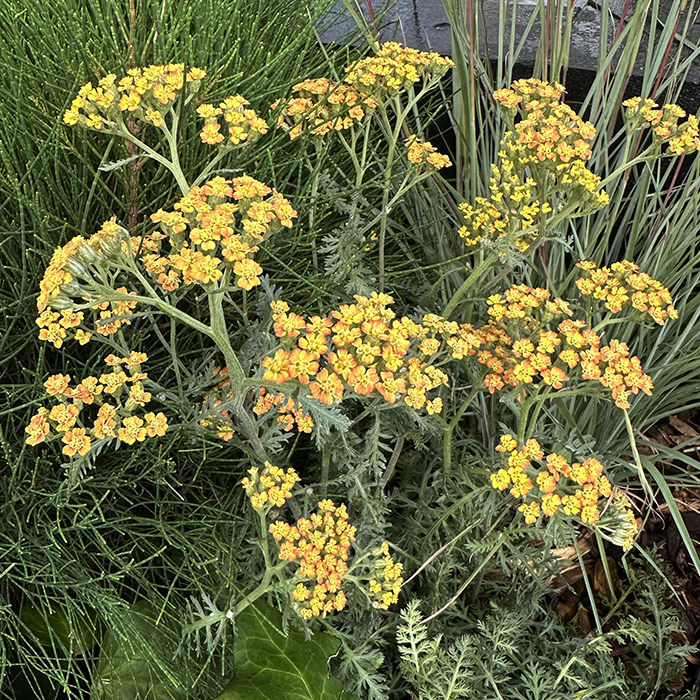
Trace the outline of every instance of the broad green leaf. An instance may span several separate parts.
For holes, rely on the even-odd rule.
[[[234,662],[235,676],[217,700],[353,700],[354,696],[343,691],[340,681],[328,675],[328,658],[337,652],[340,642],[329,634],[317,633],[308,641],[300,631],[290,630],[286,636],[282,630],[282,615],[268,604],[259,602],[245,610],[236,618]]]
[[[122,634],[109,630],[103,640],[99,665],[92,689],[91,700],[185,700],[187,692],[179,681],[177,669],[171,661],[175,647],[175,633],[162,622],[156,626],[158,613],[148,601],[136,601],[126,613]]]
[[[92,648],[97,641],[95,629],[94,615],[77,617],[75,613],[70,621],[63,608],[56,606],[50,613],[41,611],[29,600],[25,598],[20,613],[20,619],[41,645],[61,649],[69,654],[84,653]]]

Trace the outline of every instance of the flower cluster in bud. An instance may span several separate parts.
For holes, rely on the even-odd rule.
[[[292,594],[297,611],[306,620],[319,615],[325,616],[334,610],[342,610],[346,603],[346,596],[341,589],[343,578],[348,570],[347,562],[349,549],[355,538],[356,528],[348,523],[346,505],[336,506],[330,499],[319,501],[316,513],[312,513],[309,519],[301,518],[293,526],[283,521],[278,521],[270,525],[269,531],[280,544],[279,557],[282,561],[298,562],[299,566],[294,578],[299,582]]]
[[[385,610],[398,601],[398,597],[403,581],[402,573],[403,565],[395,562],[389,552],[388,543],[384,542],[372,553],[378,558],[373,569],[373,577],[368,583],[370,592],[375,599],[374,606]]]
[[[181,283],[207,285],[218,283],[224,275],[234,275],[238,287],[248,290],[260,283],[259,276],[263,270],[252,257],[259,249],[257,245],[284,227],[290,228],[296,213],[289,201],[273,189],[247,175],[229,180],[218,176],[201,187],[193,187],[174,207],[174,211],[166,212],[161,209],[150,217],[153,221],[161,224],[171,249],[166,256],[160,249],[160,239],[152,237],[154,245],[143,245],[141,259],[148,272],[165,291],[177,289]]]
[[[494,295],[488,299],[490,321],[469,334],[473,346],[464,354],[477,354],[478,362],[490,370],[483,381],[491,394],[507,385],[514,388],[539,382],[560,390],[566,381],[593,380],[610,389],[616,405],[624,409],[630,407],[628,396],[642,391],[650,396],[653,385],[650,377],[643,372],[638,358],[630,355],[626,344],[614,339],[604,347],[600,336],[582,321],[564,317],[573,315],[568,303],[559,298],[551,299],[548,290],[520,285],[511,288],[502,295]],[[563,318],[552,330],[549,324]]]
[[[200,136],[204,143],[230,148],[235,146],[251,144],[257,140],[268,131],[267,123],[253,110],[246,107],[251,103],[240,95],[234,95],[227,98],[216,107],[209,103],[201,104],[197,109],[198,115],[206,120]],[[220,132],[221,126],[218,118],[222,115],[228,127],[228,139]]]
[[[277,406],[277,421],[283,428],[287,432],[296,427],[299,432],[310,433],[314,426],[314,422],[310,414],[306,412],[301,401],[296,401],[292,398],[279,393],[268,391],[262,386],[253,411],[257,415],[264,415]]]
[[[342,306],[328,317],[315,316],[309,319],[290,312],[287,303],[272,302],[274,330],[285,346],[262,361],[264,379],[281,385],[292,380],[309,388],[310,396],[329,406],[341,400],[347,390],[363,396],[381,395],[386,402],[393,403],[402,398],[407,405],[420,410],[424,405],[429,413],[439,413],[442,409],[441,398],[428,400],[425,393],[447,383],[447,375],[429,362],[442,346],[441,329],[448,335],[441,323],[418,324],[408,318],[394,319],[394,313],[386,306],[394,302],[390,296],[373,292],[370,297],[355,295],[356,304]],[[451,329],[457,334],[459,326],[455,323]]]
[[[614,314],[630,307],[638,311],[649,314],[656,323],[663,325],[666,318],[677,319],[678,315],[669,290],[658,281],[646,274],[638,272],[639,268],[635,263],[625,260],[613,264],[609,267],[598,267],[593,261],[582,261],[576,265],[582,270],[582,277],[575,282],[582,294],[604,302],[604,306]]]
[[[466,222],[458,233],[469,245],[490,244],[504,238],[522,252],[536,239],[537,231],[532,231],[553,209],[550,199],[561,206],[561,194],[567,194],[568,204],[579,202],[579,207],[570,215],[580,216],[602,208],[610,199],[600,187],[600,179],[587,169],[585,164],[591,157],[590,142],[595,136],[595,126],[584,121],[566,105],[560,102],[565,88],[557,83],[552,84],[535,79],[514,81],[511,89],[496,90],[494,97],[502,108],[511,127],[502,138],[498,155],[501,163],[492,166],[490,185],[491,198],[476,197],[474,205],[464,203],[461,207]],[[516,113],[521,119],[514,125]]]
[[[610,506],[601,519],[598,524],[603,535],[615,544],[621,547],[625,551],[631,550],[636,536],[639,530],[629,499],[622,491],[615,491]]]
[[[64,444],[63,453],[70,457],[76,455],[85,456],[90,450],[92,441],[115,437],[127,444],[144,441],[148,437],[163,436],[168,427],[166,416],[162,413],[147,412],[143,417],[133,414],[139,407],[143,407],[151,401],[151,393],[145,390],[143,382],[148,376],[141,371],[141,365],[148,359],[144,353],[133,352],[127,357],[108,356],[104,362],[113,369],[99,377],[88,376],[75,386],[71,386],[71,375],[56,374],[50,377],[44,384],[47,394],[58,401],[50,410],[42,406],[24,430],[28,435],[26,442],[30,445],[37,445],[50,437],[52,427],[60,435]],[[91,426],[80,415],[85,407],[99,407]],[[116,403],[107,402],[108,396]],[[127,366],[128,374],[124,371],[123,366]]]
[[[492,487],[502,491],[508,489],[513,497],[525,501],[517,508],[524,516],[526,523],[534,524],[541,515],[552,517],[559,511],[569,515],[579,516],[583,523],[592,524],[600,519],[599,498],[608,498],[612,492],[612,485],[603,473],[604,468],[600,461],[594,458],[588,458],[582,463],[575,462],[570,464],[564,456],[553,453],[545,456],[538,442],[532,438],[520,447],[514,435],[504,434],[495,450],[504,453],[504,465],[491,475]],[[533,466],[533,462],[540,464],[540,468]]]
[[[686,122],[679,124],[677,120],[686,116],[685,110],[674,104],[667,104],[660,108],[654,100],[635,97],[627,100],[622,103],[625,108],[625,115],[629,128],[633,131],[645,128],[652,129],[654,139],[658,144],[667,143],[669,151],[675,155],[690,154],[700,149],[699,127],[698,118],[694,115],[689,115]]]
[[[439,153],[435,147],[428,142],[420,140],[417,136],[413,135],[406,140],[405,144],[408,149],[407,157],[410,162],[415,165],[425,165],[435,170],[438,170],[445,167],[450,167],[452,164],[448,157]]]
[[[136,68],[130,69],[125,77],[118,81],[116,74],[110,74],[100,80],[94,88],[91,82],[81,87],[70,108],[64,113],[63,120],[68,125],[79,125],[91,129],[115,132],[123,122],[123,114],[127,114],[143,122],[158,127],[164,126],[164,116],[170,110],[186,83],[190,98],[198,91],[202,79],[207,74],[204,70],[193,67],[185,74],[184,64],[170,64],[166,65],[151,65],[144,69]]]
[[[274,506],[280,507],[284,505],[285,501],[292,497],[291,490],[300,478],[294,469],[288,468],[286,472],[282,469],[266,461],[262,473],[256,466],[247,471],[250,476],[243,479],[242,485],[254,508],[260,510]]]

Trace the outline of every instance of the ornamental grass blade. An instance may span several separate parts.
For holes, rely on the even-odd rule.
[[[648,457],[642,456],[640,457],[645,468],[653,478],[662,494],[680,534],[681,538],[698,573],[700,574],[700,560],[695,545],[687,528],[668,484],[665,478]]]
[[[356,697],[343,691],[340,681],[328,675],[328,659],[338,651],[339,641],[330,635],[318,632],[308,641],[302,632],[291,630],[286,636],[282,630],[282,615],[269,605],[261,602],[244,610],[236,619],[236,631],[234,661],[234,678],[217,700],[352,700]]]

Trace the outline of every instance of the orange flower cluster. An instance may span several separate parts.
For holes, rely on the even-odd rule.
[[[326,614],[334,610],[343,610],[347,601],[341,587],[343,578],[348,569],[347,562],[349,549],[355,538],[356,528],[348,523],[346,505],[335,506],[332,500],[327,499],[319,502],[317,511],[310,515],[310,519],[300,518],[294,526],[280,520],[270,525],[269,531],[280,544],[279,558],[283,561],[298,561],[299,567],[296,577],[300,581],[292,593],[298,613],[305,619]]]
[[[172,249],[166,257],[160,253],[160,234],[153,234],[143,242],[141,259],[147,270],[165,291],[177,289],[181,283],[207,285],[218,283],[226,270],[232,272],[239,287],[248,290],[260,283],[261,266],[251,257],[259,250],[257,244],[283,228],[290,228],[296,213],[289,201],[273,189],[246,174],[230,181],[218,176],[201,187],[194,187],[176,204],[171,212],[160,210],[151,216],[152,221],[161,224]]]
[[[398,601],[398,597],[403,581],[402,572],[403,564],[394,562],[389,552],[388,543],[384,541],[381,546],[373,553],[380,558],[374,568],[374,577],[369,582],[369,590],[376,599],[374,606],[385,610]]]
[[[267,462],[261,474],[256,466],[247,471],[251,478],[245,477],[242,481],[242,485],[253,507],[258,510],[275,506],[279,507],[283,506],[286,500],[292,497],[291,489],[301,480],[295,470],[290,468],[286,471]]]
[[[301,135],[305,127],[315,136],[322,136],[333,130],[339,131],[351,128],[355,123],[359,123],[378,106],[377,100],[343,83],[332,82],[326,78],[306,80],[293,86],[292,91],[293,97],[284,103],[282,111],[278,119],[277,128],[285,128],[292,140]],[[279,99],[270,106],[274,111],[280,104]]]
[[[290,397],[286,397],[282,394],[267,391],[264,387],[261,387],[258,399],[252,411],[257,415],[264,415],[277,406],[277,422],[284,427],[284,431],[289,431],[296,427],[300,432],[311,433],[314,426],[314,422],[310,414],[306,413],[303,405],[301,401],[295,401]]]
[[[600,189],[600,179],[584,167],[591,154],[589,143],[595,136],[595,129],[591,123],[585,122],[566,105],[560,102],[564,89],[559,83],[552,84],[535,79],[514,81],[511,89],[496,90],[494,97],[503,108],[512,128],[503,136],[499,151],[500,164],[492,166],[490,184],[491,198],[476,198],[474,205],[464,203],[461,207],[466,223],[458,233],[469,245],[488,244],[501,239],[523,252],[535,239],[538,231],[532,231],[546,215],[552,212],[552,206],[547,199],[565,192],[571,202],[580,201],[580,207],[571,215],[579,216],[601,208],[609,202],[607,194]],[[513,125],[516,112],[521,120]],[[547,200],[541,199],[543,192]]]
[[[117,82],[117,74],[110,74],[100,80],[95,87],[90,83],[85,84],[79,91],[70,108],[64,113],[63,120],[68,125],[78,125],[97,130],[114,131],[123,120],[122,113],[126,112],[138,119],[157,127],[164,126],[164,116],[172,106],[186,82],[191,95],[198,91],[202,78],[207,74],[204,70],[192,67],[185,75],[184,64],[171,64],[165,65],[151,65],[144,69],[138,68],[129,69],[126,76]]]
[[[405,144],[408,149],[408,158],[411,163],[416,164],[424,164],[429,166],[436,170],[446,167],[450,167],[452,164],[448,157],[439,153],[436,148],[428,142],[420,140],[417,136],[413,135],[406,140]]]
[[[207,103],[201,105],[196,109],[199,116],[205,119],[205,124],[200,135],[202,142],[212,145],[221,144],[226,138],[220,131],[221,127],[219,118],[222,114],[228,126],[228,141],[223,145],[229,147],[253,143],[268,131],[267,124],[255,111],[245,107],[251,103],[240,95],[234,95],[227,98],[216,107]]]
[[[52,426],[57,433],[62,433],[63,453],[70,457],[76,454],[83,456],[91,450],[91,441],[117,437],[128,445],[143,441],[148,437],[164,436],[167,426],[167,419],[163,413],[146,413],[143,418],[131,414],[139,407],[144,407],[151,399],[151,394],[144,389],[143,382],[147,375],[141,372],[141,364],[147,360],[145,353],[131,352],[130,356],[121,358],[109,354],[105,361],[113,370],[98,377],[88,376],[75,386],[70,385],[71,375],[53,375],[44,383],[46,394],[60,401],[49,410],[43,407],[32,418],[25,431],[28,435],[26,442],[30,445],[36,445],[48,439]],[[91,427],[76,427],[81,412],[85,407],[95,405],[99,409]],[[116,401],[116,405],[105,402],[108,394]],[[123,364],[127,367],[129,375],[123,369]]]
[[[627,345],[613,339],[608,346],[602,346],[600,335],[585,327],[585,321],[564,318],[553,331],[545,325],[559,318],[573,315],[568,303],[559,298],[551,299],[548,290],[520,285],[511,288],[502,295],[494,295],[488,299],[490,321],[478,329],[462,327],[462,334],[469,339],[470,346],[461,347],[462,355],[477,355],[478,362],[490,369],[483,382],[491,393],[504,388],[532,384],[537,380],[556,389],[562,388],[564,382],[578,380],[579,376],[570,374],[570,370],[580,368],[580,379],[597,381],[610,390],[617,406],[624,409],[630,407],[629,394],[637,394],[640,390],[649,395],[653,386],[651,378],[643,372],[638,357],[630,357]]]
[[[502,491],[510,488],[511,495],[515,498],[527,500],[517,508],[524,515],[526,523],[533,524],[542,514],[552,518],[559,510],[568,515],[578,515],[583,523],[592,524],[600,519],[599,499],[609,497],[612,492],[612,487],[607,477],[603,475],[604,467],[596,458],[588,458],[582,463],[575,462],[570,464],[565,457],[554,453],[545,456],[538,442],[531,438],[521,448],[513,435],[504,434],[495,450],[506,454],[505,465],[490,476],[493,487]],[[532,462],[536,462],[547,469],[534,467]]]
[[[604,302],[604,306],[611,312],[618,313],[629,307],[641,312],[649,314],[656,323],[664,325],[666,318],[677,319],[678,315],[669,291],[665,286],[645,273],[638,272],[639,268],[635,263],[625,260],[614,263],[609,267],[598,267],[593,261],[582,261],[576,265],[582,270],[582,277],[575,282],[582,294]]]
[[[307,127],[311,134],[321,136],[331,131],[349,129],[374,111],[389,96],[410,86],[420,80],[430,81],[439,79],[455,63],[434,53],[419,52],[414,49],[403,47],[394,42],[387,42],[379,50],[375,56],[364,59],[346,68],[346,76],[342,82],[332,82],[325,78],[306,80],[292,87],[293,97],[283,104],[283,109],[278,121],[278,126],[287,129],[291,139],[298,138]],[[270,106],[274,111],[281,103],[277,101]]]
[[[634,97],[621,103],[626,107],[625,115],[629,126],[632,130],[644,128],[652,128],[654,135],[654,139],[660,143],[668,143],[669,151],[675,155],[690,154],[700,149],[699,127],[698,118],[694,115],[689,115],[686,123],[678,124],[678,119],[686,116],[685,110],[674,104],[667,104],[660,108],[653,100]]]
[[[381,100],[386,94],[390,95],[409,88],[418,81],[431,82],[440,78],[451,68],[455,66],[452,60],[433,52],[423,52],[403,46],[396,42],[386,42],[379,49],[375,55],[361,60],[346,69],[345,82],[359,91],[367,91]]]
[[[310,389],[310,396],[328,405],[341,400],[348,389],[361,396],[380,395],[391,404],[402,398],[407,405],[420,410],[424,405],[429,413],[439,413],[442,408],[442,399],[427,400],[425,393],[447,383],[447,375],[428,361],[441,349],[442,340],[435,335],[441,331],[440,322],[430,323],[431,318],[444,323],[439,317],[427,317],[429,323],[421,325],[405,317],[397,320],[387,305],[394,302],[390,296],[373,292],[370,297],[355,295],[356,304],[344,305],[332,312],[330,318],[315,316],[307,320],[294,313],[289,313],[289,306],[283,302],[272,302],[274,331],[286,346],[262,361],[265,380],[282,384],[293,380]],[[458,324],[453,324],[455,334],[460,330]]]

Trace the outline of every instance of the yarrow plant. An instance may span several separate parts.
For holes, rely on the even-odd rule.
[[[85,473],[106,444],[121,448],[164,436],[176,420],[237,450],[250,467],[241,485],[257,525],[257,544],[264,567],[258,587],[188,627],[189,633],[234,618],[263,595],[276,594],[304,625],[352,605],[387,610],[398,602],[404,581],[402,564],[393,560],[378,514],[368,536],[354,522],[356,507],[327,497],[329,480],[324,471],[319,499],[299,484],[313,481],[290,466],[280,448],[291,430],[314,435],[321,448],[333,425],[344,427],[384,411],[426,436],[442,435],[444,473],[450,475],[452,433],[474,401],[498,395],[512,411],[513,429],[503,436],[490,463],[490,485],[520,501],[517,511],[527,525],[558,518],[594,528],[629,550],[637,530],[629,502],[604,473],[604,458],[545,452],[533,436],[542,431],[545,402],[587,395],[611,400],[622,410],[632,439],[628,410],[637,395],[652,395],[653,382],[626,344],[606,333],[618,313],[631,321],[662,324],[677,316],[669,290],[628,260],[605,267],[580,259],[573,298],[555,297],[548,289],[521,284],[503,285],[503,291],[465,300],[466,294],[490,271],[524,260],[544,241],[555,240],[558,226],[606,207],[605,181],[588,169],[595,128],[562,102],[562,85],[525,79],[493,94],[507,127],[491,172],[490,197],[460,204],[464,224],[454,232],[476,262],[441,314],[414,310],[400,315],[391,308],[396,298],[386,292],[385,252],[390,213],[411,189],[452,164],[429,140],[416,115],[421,101],[454,64],[449,59],[386,42],[372,55],[347,67],[340,81],[309,77],[271,105],[269,123],[288,132],[292,147],[308,144],[302,159],[312,179],[308,227],[313,230],[323,154],[331,139],[346,153],[355,173],[345,177],[359,193],[371,171],[382,202],[358,214],[360,196],[349,207],[349,226],[362,241],[376,239],[376,276],[364,281],[375,286],[322,310],[294,306],[263,279],[262,251],[299,218],[295,205],[281,192],[239,169],[218,170],[218,165],[267,136],[269,125],[240,94],[190,107],[207,73],[175,63],[131,69],[122,79],[113,74],[83,86],[64,115],[64,123],[117,137],[170,172],[182,191],[178,201],[152,212],[140,236],[111,218],[88,237],[76,236],[55,251],[45,271],[37,301],[39,337],[59,350],[69,341],[100,343],[108,347],[107,372],[72,385],[71,375],[53,374],[44,385],[55,405],[39,409],[26,428],[29,446],[59,441],[73,475]],[[214,357],[202,382],[201,408],[180,416],[156,393],[162,411],[151,410],[156,385],[142,370],[147,354],[129,347],[131,324],[162,317],[205,338]],[[628,103],[629,133],[648,125],[673,154],[698,149],[697,120],[679,126],[680,109]],[[191,183],[179,161],[180,129],[194,113],[204,122],[198,137],[210,157]],[[260,343],[245,356],[230,326],[248,323],[248,294],[258,299]],[[381,152],[380,168],[368,159]],[[467,321],[453,320],[459,307]],[[381,134],[383,151],[372,146]]]

